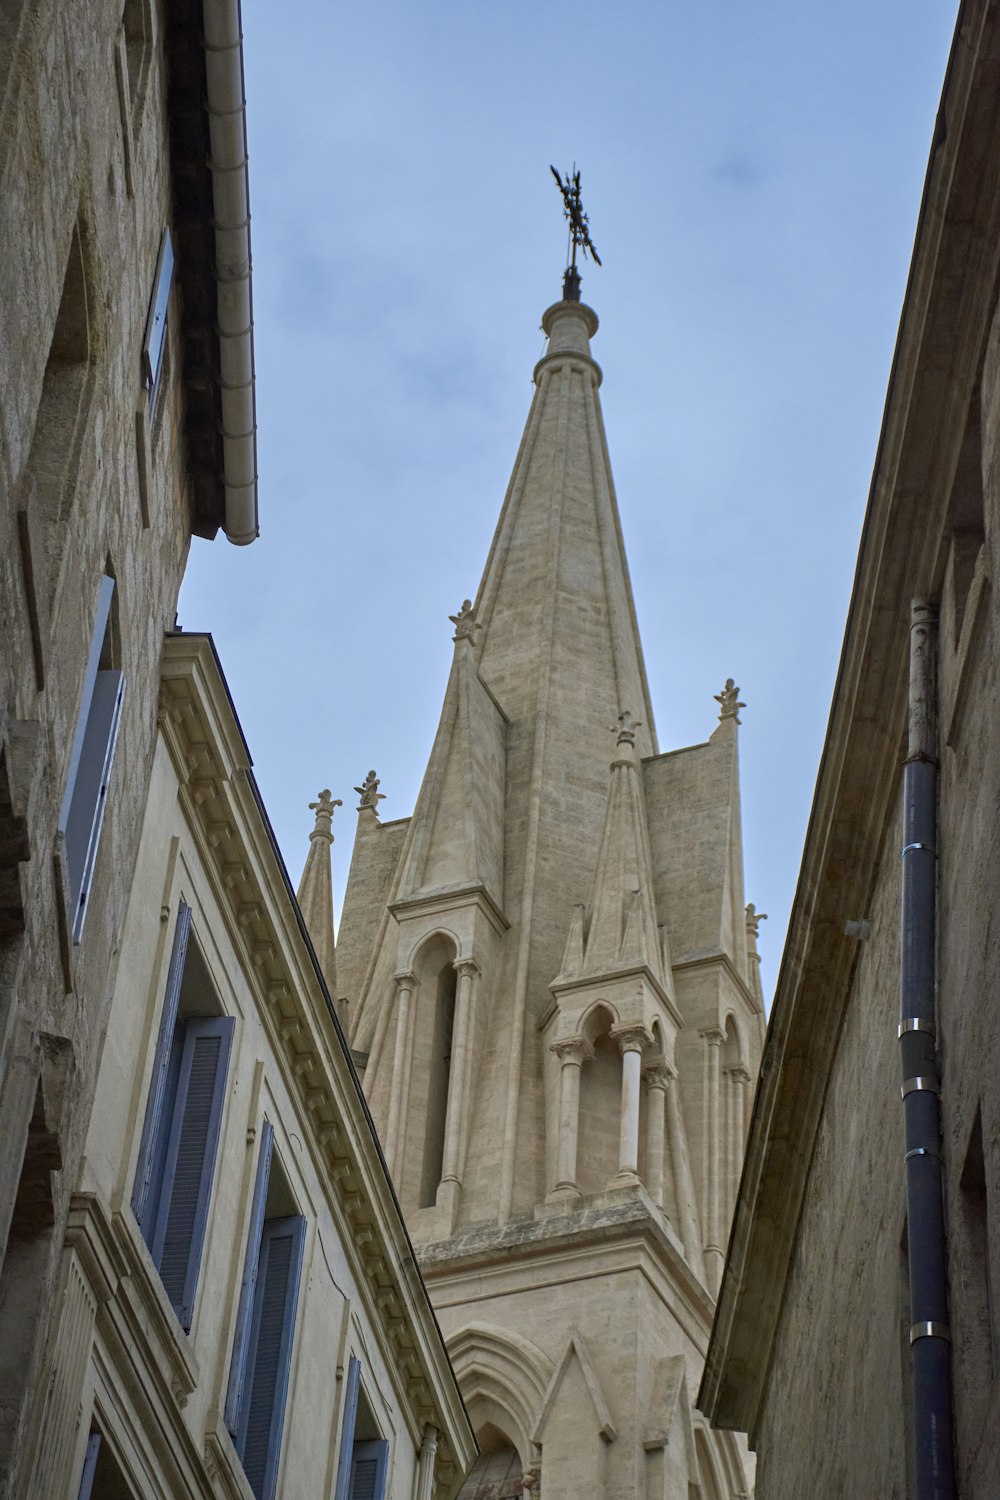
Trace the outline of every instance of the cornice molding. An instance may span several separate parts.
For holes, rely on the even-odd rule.
[[[511,924],[485,885],[475,883],[410,896],[388,903],[387,909],[400,923],[408,918],[423,915],[437,915],[473,905],[482,912],[498,934],[502,934]]]
[[[475,1455],[472,1434],[423,1283],[410,1270],[416,1263],[378,1140],[312,950],[298,921],[293,895],[250,774],[250,759],[209,637],[177,634],[165,638],[160,699],[160,727],[181,785],[180,801],[228,922],[234,946],[246,957],[245,971],[288,1089],[308,1125],[312,1152],[339,1220],[339,1231],[358,1283],[371,1291],[369,1310],[416,1443],[428,1423],[442,1433],[435,1467],[447,1494],[449,1466],[462,1473]]]

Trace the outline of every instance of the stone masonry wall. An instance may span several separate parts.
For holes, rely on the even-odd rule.
[[[907,1465],[903,1383],[908,1354],[903,1242],[905,1211],[897,1027],[898,1013],[900,823],[894,815],[885,834],[880,868],[870,910],[871,937],[858,946],[857,966],[827,1096],[774,1351],[771,1378],[755,1444],[758,1453],[757,1494],[761,1500],[795,1500],[804,1495],[877,1495],[882,1500],[902,1500]],[[825,1015],[817,1014],[815,1025],[828,1025]]]
[[[0,1282],[0,1485],[14,1495],[33,1375],[46,1337],[49,1297],[65,1224],[68,1188],[77,1178],[136,850],[154,740],[160,643],[172,624],[190,533],[182,446],[178,291],[175,285],[168,326],[169,344],[156,413],[145,410],[140,374],[142,340],[162,232],[172,213],[162,14],[150,0],[106,0],[87,6],[47,1],[6,7],[8,58],[0,78],[0,588],[0,1034]],[[100,580],[109,567],[117,580],[113,650],[126,678],[124,707],[94,883],[81,943],[72,946],[55,864],[56,838]],[[149,448],[137,443],[137,411],[142,411]],[[146,460],[145,493],[140,484],[140,456]]]

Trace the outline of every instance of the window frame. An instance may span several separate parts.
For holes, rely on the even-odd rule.
[[[131,1205],[139,1231],[184,1333],[191,1328],[220,1153],[236,1019],[223,1013],[180,1016],[180,1004],[192,933],[192,910],[182,898],[178,907],[131,1196]],[[193,1139],[197,1154],[185,1158],[189,1171],[184,1179],[191,1222],[181,1285],[165,1272],[163,1262],[167,1235],[178,1227],[174,1214],[183,1209],[183,1199],[175,1200],[177,1166],[182,1147],[189,1148]],[[220,1041],[207,1093],[193,1095],[189,1092],[197,1043],[213,1038]],[[185,1137],[192,1096],[204,1115],[203,1134]],[[192,1206],[190,1197],[190,1166],[197,1167],[197,1187]]]
[[[277,1374],[271,1400],[266,1449],[260,1491],[253,1490],[257,1500],[272,1500],[276,1492],[297,1322],[307,1220],[300,1213],[262,1220],[260,1237],[255,1258],[257,1263],[242,1375],[239,1425],[232,1435],[237,1454],[244,1465],[252,1415],[253,1381],[256,1373],[263,1308],[261,1289],[265,1286],[271,1247],[274,1241],[290,1233],[292,1244],[276,1358]],[[251,1477],[246,1478],[253,1488]]]
[[[64,793],[56,828],[62,840],[71,940],[74,945],[80,944],[89,903],[121,720],[125,686],[124,674],[118,668],[100,668],[116,585],[114,578],[107,574],[101,580]]]
[[[142,378],[151,410],[155,410],[158,401],[160,378],[163,371],[167,339],[169,304],[175,261],[170,228],[168,224],[163,230],[159,246],[142,346]]]

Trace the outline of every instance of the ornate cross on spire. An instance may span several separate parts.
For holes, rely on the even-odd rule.
[[[551,164],[550,169],[560,189],[564,204],[564,215],[568,222],[571,249],[569,262],[564,275],[563,292],[564,300],[578,301],[580,297],[580,274],[576,267],[577,248],[581,249],[584,259],[588,254],[599,267],[602,263],[590,236],[588,216],[582,207],[580,172],[574,165],[572,174],[566,173],[565,180]]]

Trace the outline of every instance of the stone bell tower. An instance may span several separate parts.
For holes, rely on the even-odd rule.
[[[543,315],[548,348],[534,370],[535,395],[479,591],[454,616],[454,659],[436,739],[412,818],[382,823],[375,772],[362,784],[358,826],[336,956],[337,980],[373,1114],[483,1453],[462,1496],[676,1500],[741,1495],[748,1489],[744,1456],[731,1434],[711,1434],[690,1403],[701,1376],[765,1023],[755,955],[756,914],[744,905],[738,774],[738,691],[730,680],[719,695],[720,721],[706,744],[659,753],[598,396],[602,375],[589,350],[599,322],[568,278],[564,298]]]

